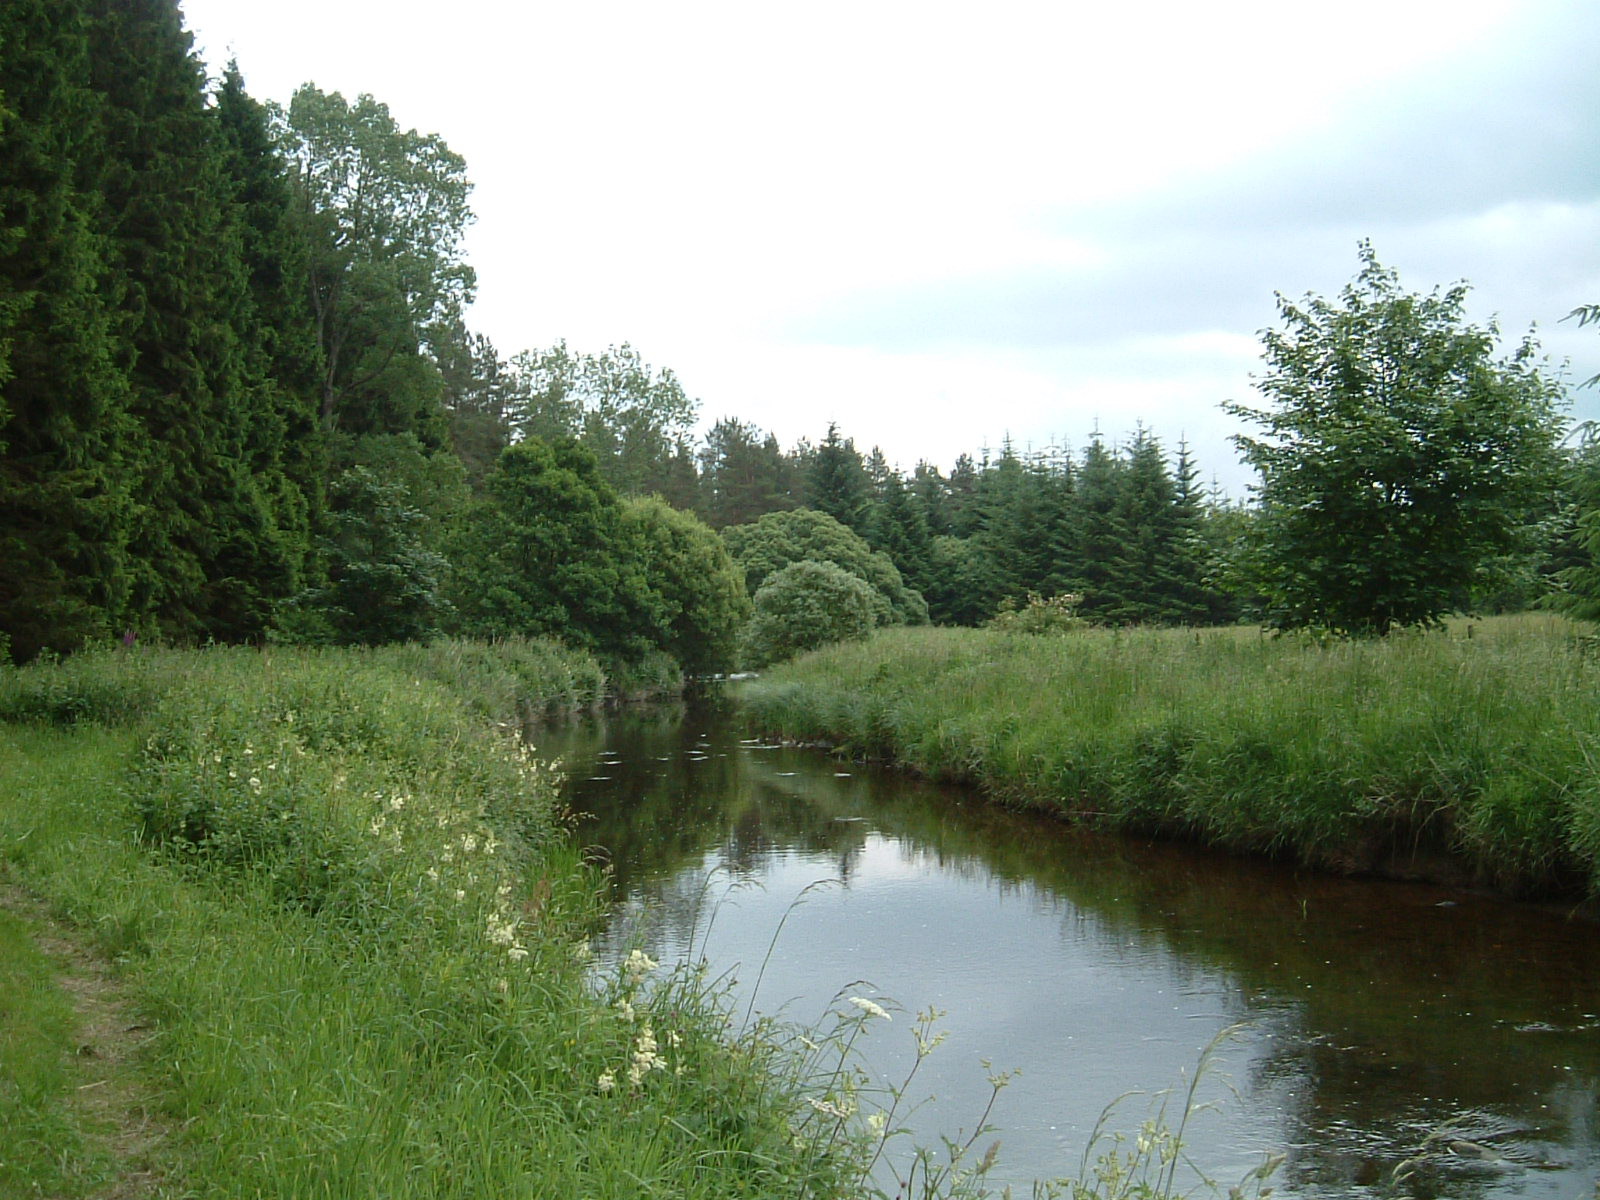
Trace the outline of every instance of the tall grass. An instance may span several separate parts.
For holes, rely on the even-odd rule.
[[[598,880],[568,847],[551,774],[482,718],[498,702],[469,703],[460,693],[485,673],[465,649],[440,657],[271,650],[107,656],[9,674],[0,684],[7,712],[31,722],[0,726],[0,863],[118,963],[154,1034],[145,1064],[174,1133],[163,1157],[170,1192],[190,1196],[443,1198],[585,1196],[827,1196],[857,1194],[864,1134],[819,1145],[803,1119],[808,1081],[772,1036],[731,1034],[721,991],[689,967],[660,978],[636,959],[597,979],[582,937],[598,914]],[[58,1186],[38,1168],[26,1167],[19,1194]],[[71,1151],[69,1128],[51,1135],[57,1150]]]
[[[1461,875],[1514,892],[1600,890],[1600,664],[1577,628],[1555,616],[1518,616],[1455,624],[1445,631],[1362,641],[1275,638],[1247,630],[1090,630],[1058,637],[942,629],[898,629],[808,655],[744,687],[742,695],[757,724],[788,739],[831,743],[850,753],[884,757],[931,776],[977,783],[999,800],[1034,806],[1107,827],[1148,830],[1335,868]]]

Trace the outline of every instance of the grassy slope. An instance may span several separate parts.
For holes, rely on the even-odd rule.
[[[163,1156],[173,1195],[278,1197],[454,1197],[832,1195],[850,1187],[862,1141],[800,1103],[803,1078],[763,1035],[729,1040],[717,996],[691,971],[646,986],[643,972],[619,971],[596,987],[577,949],[594,908],[594,880],[565,847],[550,778],[482,720],[499,713],[477,674],[500,672],[504,661],[459,650],[446,663],[415,655],[224,651],[87,656],[57,667],[1,674],[0,732],[0,866],[114,961],[154,1031],[145,1068],[177,1133]],[[37,1155],[13,1163],[7,1194],[68,1193],[100,1168],[69,1108],[61,1054],[70,1025],[38,959],[20,944],[4,955],[3,986],[32,1005],[4,1103],[32,1105],[41,1123]],[[568,687],[583,665],[555,662],[551,688]]]
[[[1456,625],[1448,632],[1355,643],[1272,638],[1248,630],[1089,632],[1058,638],[945,629],[900,629],[804,657],[747,686],[742,695],[760,725],[793,740],[828,742],[864,755],[888,757],[927,775],[976,783],[998,798],[1114,827],[1154,830],[1252,852],[1280,853],[1337,869],[1462,874],[1516,892],[1600,889],[1600,663],[1559,618],[1523,616]]]

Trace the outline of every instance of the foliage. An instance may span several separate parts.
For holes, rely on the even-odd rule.
[[[1464,322],[1465,285],[1423,296],[1402,292],[1396,273],[1379,265],[1370,245],[1362,245],[1362,272],[1334,301],[1310,295],[1302,306],[1278,297],[1283,328],[1263,333],[1268,372],[1258,385],[1271,407],[1258,409],[1230,403],[1229,411],[1264,427],[1264,436],[1236,438],[1245,458],[1261,473],[1254,567],[1272,625],[1382,634],[1398,626],[1435,625],[1444,614],[1464,608],[1489,581],[1496,563],[1524,547],[1532,513],[1552,490],[1559,426],[1557,386],[1538,372],[1531,338],[1507,360],[1494,357],[1496,330]]]
[[[354,433],[414,432],[433,442],[442,438],[441,383],[421,352],[436,328],[450,323],[470,300],[476,277],[462,257],[462,244],[471,216],[465,162],[436,135],[401,129],[384,104],[364,93],[353,103],[308,83],[297,90],[286,109],[273,108],[275,134],[287,160],[302,207],[301,217],[313,247],[309,263],[310,297],[322,360],[320,415],[324,426]]]
[[[864,463],[852,440],[842,436],[836,423],[830,423],[824,440],[809,457],[805,465],[805,482],[804,493],[806,507],[825,513],[857,533],[864,532],[871,496],[871,482]]]
[[[708,432],[698,457],[700,493],[698,508],[713,529],[753,522],[765,514],[797,506],[795,473],[791,461],[784,455],[775,436],[763,433],[757,426],[729,417],[717,421]]]
[[[742,573],[736,568],[722,540],[698,518],[675,509],[657,498],[632,498],[624,502],[623,519],[641,553],[646,584],[660,604],[658,644],[694,676],[730,670],[733,663],[739,629],[752,611]]]
[[[790,564],[805,561],[832,563],[869,584],[875,620],[877,624],[924,623],[927,619],[926,601],[906,585],[892,562],[856,534],[829,515],[805,508],[769,513],[753,523],[722,530],[722,534],[736,562],[744,571],[747,591],[754,596],[768,577]]]
[[[532,438],[509,446],[485,481],[484,494],[460,534],[451,589],[459,631],[475,637],[548,636],[610,656],[629,658],[659,644],[659,634],[668,619],[664,599],[650,589],[640,538],[643,526],[625,522],[621,500],[603,477],[593,452],[573,441]]]
[[[1580,443],[1568,463],[1571,511],[1568,515],[1566,561],[1559,563],[1556,576],[1561,589],[1549,598],[1550,606],[1587,620],[1600,620],[1600,441],[1592,424],[1583,428]],[[1600,305],[1587,305],[1574,310],[1568,317],[1578,319],[1580,325],[1600,324]],[[1600,374],[1583,382],[1585,387],[1600,386]]]
[[[323,540],[328,582],[307,591],[285,618],[285,630],[292,639],[325,640],[315,631],[325,626],[327,639],[340,644],[376,645],[392,641],[424,640],[437,632],[446,608],[442,593],[447,560],[426,545],[427,515],[412,504],[410,493],[402,483],[382,478],[366,467],[356,466],[345,470],[330,487],[331,533]]]
[[[841,641],[865,639],[875,626],[874,594],[868,583],[833,563],[801,560],[772,573],[754,594],[754,614],[743,636],[741,658],[746,667],[761,667],[819,647]]]
[[[610,347],[602,354],[574,354],[563,341],[550,349],[517,355],[513,361],[516,392],[508,419],[519,438],[576,439],[596,456],[603,478],[624,494],[661,493],[681,507],[691,506],[695,491],[693,460],[686,439],[698,408],[671,370],[656,370],[629,344]],[[687,468],[686,482],[680,475]]]
[[[1000,632],[1039,635],[1063,635],[1085,628],[1087,623],[1075,612],[1083,597],[1074,593],[1064,593],[1045,598],[1037,593],[1029,593],[1025,602],[1021,604],[1009,597],[1002,602],[996,614],[988,623],[988,627]]]

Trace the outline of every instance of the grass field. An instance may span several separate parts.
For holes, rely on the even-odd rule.
[[[1469,880],[1517,894],[1593,894],[1600,889],[1600,658],[1583,628],[1547,614],[1455,622],[1447,630],[1362,641],[1275,637],[1252,630],[1088,630],[1056,637],[956,629],[897,629],[807,655],[744,686],[740,694],[758,726],[794,741],[829,743],[845,753],[885,758],[929,776],[975,783],[998,801],[1036,807],[1104,827],[1145,830],[1345,871],[1375,871]]]

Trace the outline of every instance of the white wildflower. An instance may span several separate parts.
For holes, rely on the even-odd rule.
[[[658,968],[659,963],[640,950],[636,949],[630,952],[624,964],[624,973],[627,980],[630,984],[637,985],[651,972]]]
[[[598,1089],[603,1093],[609,1093],[615,1088],[615,1075],[613,1070],[607,1070],[599,1076],[597,1083]]]
[[[513,945],[507,952],[509,957],[514,961],[521,961],[527,957],[529,952],[520,945]]]
[[[850,1002],[870,1017],[877,1017],[892,1022],[892,1016],[880,1005],[868,998],[856,996],[849,998]]]

